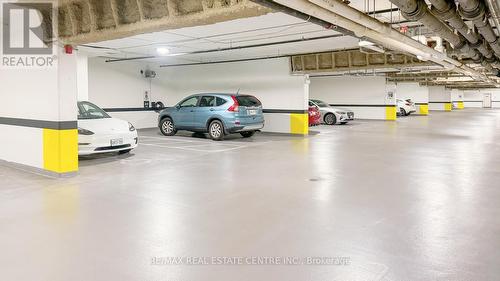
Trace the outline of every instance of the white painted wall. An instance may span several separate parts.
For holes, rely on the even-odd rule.
[[[305,84],[306,80],[303,76],[290,76],[290,67],[288,58],[264,60],[249,62],[163,68],[151,68],[157,72],[157,77],[152,82],[152,100],[159,100],[171,107],[190,94],[207,92],[236,93],[239,88],[241,94],[251,94],[260,99],[265,109],[307,110],[308,90]],[[138,62],[105,63],[102,59],[94,58],[89,60],[89,100],[104,108],[143,107],[143,92],[149,88],[149,81],[140,76],[139,71],[145,68],[145,64]],[[157,114],[153,112],[127,112],[125,113],[111,113],[111,115],[129,121],[139,128],[157,127]],[[265,114],[266,122],[265,131],[290,133],[290,114],[273,114]]]
[[[402,100],[411,99],[413,102],[418,103],[428,103],[429,99],[429,90],[428,88],[424,86],[420,86],[419,83],[397,83],[396,94],[397,92],[397,98]]]
[[[81,101],[88,101],[89,88],[88,73],[88,59],[87,55],[82,53],[78,53],[77,56],[77,80],[78,100]]]
[[[389,100],[387,93],[394,90],[394,85],[387,85],[385,77],[349,77],[351,76],[337,77],[320,76],[311,78],[310,93],[310,98],[322,100],[330,104],[347,105],[355,114],[356,118],[365,119],[373,119],[386,120],[386,107],[367,107],[366,105],[395,105],[395,99]],[[355,105],[364,105],[366,106],[353,106]]]
[[[480,90],[474,90],[470,91],[464,91],[464,107],[467,108],[482,108],[483,106],[483,92],[482,94]]]
[[[171,105],[175,104],[172,97],[176,95],[172,87],[167,84],[159,77],[151,80],[151,86],[149,80],[143,77],[140,72],[148,67],[146,63],[136,62],[106,63],[104,59],[100,58],[90,58],[88,61],[89,100],[102,108],[142,108],[144,105],[144,95],[145,91],[150,91],[150,101],[161,101],[167,105]],[[138,128],[147,128],[156,127],[158,115],[155,111],[137,111],[135,112],[114,112],[110,113],[111,116],[129,121]]]
[[[451,98],[454,110],[455,109],[460,109],[460,102],[461,104],[464,100],[464,91],[462,90],[456,89],[452,89],[451,92]]]
[[[447,89],[443,86],[430,86],[428,87],[429,91],[429,110],[444,111],[446,110],[446,104],[452,103],[451,102],[451,90]]]
[[[485,93],[491,93],[492,95],[492,108],[500,108],[500,89],[494,88],[490,89],[472,90],[464,91],[464,106],[467,108],[482,108],[483,106],[483,97]]]

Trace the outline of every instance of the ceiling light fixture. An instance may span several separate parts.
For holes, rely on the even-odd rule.
[[[170,50],[168,48],[164,47],[158,47],[156,50],[159,55],[161,56],[165,56],[169,54],[170,52]]]
[[[363,40],[362,40],[358,42],[359,47],[362,48],[368,49],[379,53],[385,53],[385,51],[384,49],[379,47],[375,45],[375,43],[369,41]]]

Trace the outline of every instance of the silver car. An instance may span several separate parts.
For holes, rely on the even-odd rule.
[[[338,123],[345,124],[350,121],[354,119],[354,112],[350,110],[341,108],[337,108],[333,107],[326,103],[320,100],[313,100],[315,99],[309,101],[309,104],[317,106],[320,110],[322,123],[329,125],[333,125]]]

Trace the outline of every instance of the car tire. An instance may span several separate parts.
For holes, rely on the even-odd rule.
[[[127,149],[125,150],[121,150],[117,153],[120,155],[126,154],[130,153],[132,149]]]
[[[224,130],[224,126],[222,122],[218,120],[215,120],[211,122],[208,127],[208,133],[211,139],[215,141],[222,141],[224,138],[225,134]]]
[[[400,111],[400,115],[403,116],[407,116],[407,114],[404,108],[401,108]]]
[[[329,113],[324,116],[324,120],[325,124],[330,125],[335,125],[337,121],[336,118],[335,114],[331,113]]]
[[[246,132],[242,132],[240,133],[243,138],[248,138],[252,137],[255,133],[255,131],[250,131]]]
[[[163,135],[168,136],[174,136],[177,132],[177,131],[174,124],[172,119],[169,117],[165,117],[167,118],[162,119],[160,123],[160,130]]]

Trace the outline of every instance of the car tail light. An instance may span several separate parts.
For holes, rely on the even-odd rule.
[[[231,96],[232,99],[234,103],[228,108],[228,111],[233,112],[238,112],[239,110],[239,104],[236,98],[234,97],[236,96]]]

